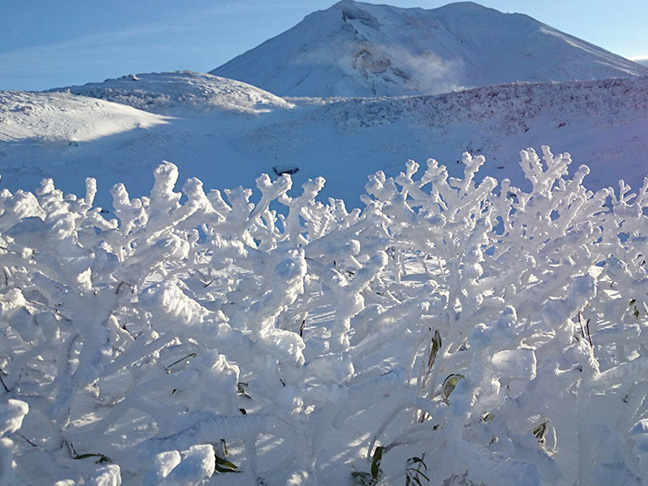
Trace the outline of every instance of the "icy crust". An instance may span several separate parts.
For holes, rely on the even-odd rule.
[[[87,141],[140,128],[146,128],[166,123],[164,117],[141,111],[128,106],[99,100],[94,97],[76,96],[66,93],[0,92],[0,142],[32,141],[37,142],[61,142],[70,143]]]
[[[157,113],[175,114],[184,110],[196,112],[205,112],[216,110],[253,114],[267,112],[277,109],[290,109],[293,105],[283,99],[268,92],[245,83],[212,75],[186,71],[161,73],[133,74],[116,79],[110,79],[100,83],[89,83],[85,85],[59,89],[80,95],[102,99],[134,107],[140,110]]]
[[[567,176],[572,157],[542,148],[542,159],[531,148],[520,152],[520,166],[528,181],[528,191],[490,177],[475,179],[486,158],[463,154],[461,178],[449,178],[447,169],[431,158],[423,167],[411,160],[395,179],[379,172],[369,177],[361,209],[347,211],[342,200],[317,201],[324,179],[309,180],[293,195],[290,176],[257,178],[258,203],[252,204],[252,189],[206,192],[198,179],[190,179],[178,190],[178,167],[166,161],[154,171],[154,186],[147,197],[132,198],[123,184],[114,186],[112,216],[95,207],[96,182],[88,179],[84,196],[65,195],[48,179],[34,192],[0,192],[0,484],[13,486],[268,485],[389,484],[502,485],[642,485],[648,481],[647,335],[643,332],[648,322],[648,180],[634,192],[624,183],[592,193],[582,185],[589,171],[584,165]]]
[[[648,111],[648,75],[635,78],[622,78],[587,81],[531,83],[516,83],[483,87],[432,96],[413,96],[394,98],[365,98],[332,101],[323,108],[339,124],[347,129],[359,129],[394,123],[403,119],[415,119],[426,126],[441,128],[449,125],[469,122],[483,124],[486,131],[499,133],[503,135],[528,131],[538,117],[547,113],[557,122],[566,126],[574,115],[581,117],[591,117],[616,116],[616,123],[626,123],[637,117],[644,117]]]
[[[457,89],[523,81],[563,81],[637,76],[648,73],[645,67],[541,23],[523,14],[506,14],[469,2],[460,2],[429,10],[417,8],[400,8],[344,0],[328,9],[311,14],[294,27],[213,70],[212,74],[244,81],[282,96],[371,96],[394,96],[442,93]]]

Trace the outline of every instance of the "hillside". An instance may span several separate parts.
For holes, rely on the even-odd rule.
[[[268,92],[241,82],[212,75],[187,71],[180,72],[133,74],[116,79],[107,80],[102,83],[91,83],[81,86],[72,86],[64,90],[79,95],[93,97],[128,105],[141,110],[167,114],[185,110],[203,112],[218,110],[252,114],[271,110],[277,108],[291,108],[290,103]]]
[[[437,9],[401,8],[343,0],[326,10],[313,13],[289,30],[211,71],[215,75],[241,80],[282,96],[394,96],[414,94],[435,94],[463,88],[524,81],[555,81],[595,79],[633,76],[648,73],[646,68],[521,14],[507,14],[469,2],[454,3]]]
[[[19,95],[37,105],[46,97],[48,108],[34,111],[29,120],[31,128],[18,136],[15,130],[25,115],[15,108],[5,107],[0,132],[0,140],[13,139],[1,144],[2,186],[11,189],[36,187],[42,177],[55,177],[64,191],[84,191],[83,176],[98,177],[99,185],[98,202],[107,206],[110,200],[109,190],[112,184],[122,181],[135,196],[145,193],[150,185],[150,172],[162,160],[171,160],[180,167],[181,180],[193,176],[201,177],[207,188],[251,187],[262,172],[276,178],[276,172],[299,170],[293,176],[296,186],[322,175],[327,181],[321,196],[342,198],[351,206],[357,206],[368,175],[380,170],[392,175],[399,174],[408,158],[423,162],[432,156],[448,166],[451,177],[460,176],[463,170],[457,162],[464,151],[486,155],[486,163],[477,176],[509,177],[514,184],[525,184],[517,153],[524,148],[548,144],[557,152],[569,151],[577,164],[589,164],[591,171],[584,184],[593,189],[605,187],[621,177],[636,186],[648,173],[644,162],[648,153],[648,77],[557,83],[522,83],[492,86],[433,96],[368,99],[291,99],[289,103],[276,97],[273,106],[293,108],[257,112],[215,109],[209,100],[189,96],[183,91],[195,81],[195,73],[174,73],[175,87],[166,95],[176,100],[172,117],[163,118],[122,106],[67,94],[4,94],[5,101]],[[94,111],[96,131],[79,141],[79,132],[90,129],[82,117],[64,116],[58,124],[50,125],[49,113],[62,113],[73,100],[82,104],[117,107],[121,110],[158,120],[158,124],[108,135],[99,127],[107,115]],[[170,107],[153,103],[142,106],[142,100],[159,98],[154,90],[143,96],[133,96],[130,86],[124,91],[118,86],[126,80],[109,81],[78,91],[128,102],[167,114]],[[248,86],[238,96],[246,99],[255,96],[256,88]]]

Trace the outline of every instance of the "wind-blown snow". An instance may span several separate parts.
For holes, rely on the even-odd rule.
[[[313,13],[289,30],[215,69],[210,73],[247,82],[283,96],[394,96],[412,94],[436,94],[462,88],[523,81],[548,81],[581,80],[633,76],[648,73],[646,68],[521,14],[504,14],[471,2],[461,2],[430,10],[415,8],[408,9],[343,0],[326,10]]]

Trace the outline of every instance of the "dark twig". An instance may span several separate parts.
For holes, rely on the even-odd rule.
[[[582,315],[580,311],[579,311],[578,315],[578,319],[580,326],[582,337],[585,338],[585,333],[584,328],[582,322]]]
[[[1,368],[0,371],[0,382],[7,393],[10,393],[11,391],[7,386],[4,381],[3,376],[5,374],[3,370]]]

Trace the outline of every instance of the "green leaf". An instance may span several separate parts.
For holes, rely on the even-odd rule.
[[[491,412],[486,412],[486,413],[482,415],[481,420],[482,422],[486,422],[494,420],[495,417],[494,416]]]
[[[235,464],[228,460],[215,455],[216,465],[215,470],[220,473],[237,473],[241,472]]]
[[[380,466],[384,449],[385,448],[381,446],[377,446],[375,451],[373,457],[371,465],[371,474],[373,478],[377,480],[382,471],[380,470]]]
[[[428,357],[428,362],[427,364],[428,368],[428,372],[432,368],[436,360],[439,351],[442,345],[442,340],[438,330],[435,330],[434,336],[432,340],[430,353]]]
[[[222,451],[225,456],[228,455],[228,451],[227,444],[225,439],[220,439],[220,446]]]
[[[237,390],[238,394],[248,399],[252,399],[252,397],[248,394],[246,390],[249,385],[248,383],[242,382],[238,382],[237,385]]]
[[[428,471],[427,470],[427,466],[423,459],[420,457],[415,456],[408,459],[407,462],[408,465],[419,464],[423,466],[424,470]]]
[[[429,482],[430,481],[428,476],[424,473],[420,471],[417,470],[417,477],[420,476],[424,478],[425,480]],[[420,482],[419,483],[420,485]]]
[[[350,473],[358,486],[372,486],[377,483],[382,473],[380,466],[385,447],[379,446],[375,450],[372,458],[371,467],[371,473],[360,471]]]
[[[377,481],[367,472],[352,472],[351,474],[355,481],[358,486],[373,486]]]
[[[110,458],[100,453],[87,453],[85,454],[76,455],[72,458],[75,460],[80,460],[90,458],[98,458],[96,461],[97,464],[102,464],[111,463],[112,465],[113,461]]]
[[[428,469],[428,468],[424,460],[425,453],[420,457],[415,456],[408,459],[407,462],[408,467],[406,469],[406,486],[411,486],[409,485],[415,484],[419,486],[422,486],[421,479],[422,478],[429,482],[429,477],[425,473]]]
[[[442,395],[445,400],[448,400],[450,395],[454,390],[456,386],[459,381],[465,378],[465,376],[460,374],[450,374],[444,381],[442,387]]]
[[[534,429],[533,430],[533,434],[540,445],[543,446],[545,445],[546,441],[545,437],[547,429],[547,422],[545,421],[538,426]]]

